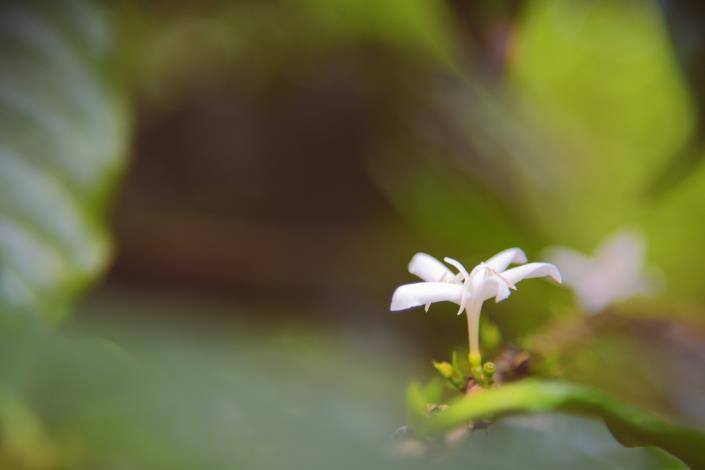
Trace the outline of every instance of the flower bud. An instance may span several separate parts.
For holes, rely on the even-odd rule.
[[[490,377],[491,377],[495,374],[497,369],[495,363],[487,361],[483,366],[483,370],[486,375]]]
[[[475,366],[477,367],[473,367],[471,372],[473,377],[477,382],[481,384],[485,382],[485,377],[483,373],[483,368],[480,366]]]
[[[445,378],[450,380],[454,379],[456,374],[455,370],[451,364],[445,361],[439,362],[433,361],[433,364],[437,371]]]

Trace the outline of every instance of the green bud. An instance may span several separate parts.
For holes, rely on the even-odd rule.
[[[451,364],[447,362],[443,361],[444,362],[439,362],[433,361],[433,365],[440,374],[445,378],[450,380],[454,378],[455,374],[455,370]]]
[[[491,377],[496,373],[496,368],[497,370],[495,363],[491,362],[486,362],[483,366],[483,370],[485,374]]]
[[[477,366],[472,368],[472,375],[475,380],[480,383],[484,383],[485,377],[483,373],[483,370],[481,366]]]

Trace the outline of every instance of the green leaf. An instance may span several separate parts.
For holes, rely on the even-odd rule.
[[[123,168],[127,130],[124,104],[115,86],[108,80],[105,67],[109,61],[110,37],[105,21],[94,7],[77,1],[55,2],[4,2],[0,7],[0,309],[30,311],[54,323],[64,317],[77,294],[104,269],[110,256],[110,241],[105,225],[106,206],[116,179]]]
[[[446,430],[467,422],[489,417],[528,412],[563,411],[582,413],[603,418],[617,439],[623,444],[629,446],[658,446],[669,452],[694,468],[705,468],[705,455],[702,451],[705,446],[705,434],[695,429],[675,424],[634,406],[624,403],[606,394],[586,387],[554,381],[543,381],[531,379],[490,390],[483,390],[466,399],[461,399],[453,403],[446,411],[429,419],[429,426],[435,430]]]
[[[41,422],[22,400],[7,390],[0,388],[0,427],[2,431],[3,443],[0,453],[0,468],[48,468],[54,457],[54,449],[51,442],[47,438]]]
[[[644,469],[684,469],[684,464],[658,449],[650,448],[626,449],[615,441],[604,424],[592,419],[573,415],[554,413],[504,417],[485,430],[474,431],[450,459],[458,462],[457,468],[463,468],[460,463],[465,462],[465,468],[489,468],[499,470],[512,470],[518,468],[526,468],[547,470],[552,469],[591,470],[597,468]]]
[[[674,59],[669,35],[657,2],[596,1],[588,3],[577,0],[561,1],[550,0],[532,3],[521,23],[516,58],[510,72],[512,84],[531,108],[541,109],[540,120],[561,150],[547,153],[543,162],[548,168],[559,169],[553,189],[534,199],[530,212],[556,240],[588,249],[610,232],[626,224],[648,223],[650,214],[643,197],[646,185],[660,169],[685,143],[693,127],[694,118],[686,88]],[[598,179],[615,182],[607,187],[595,184]],[[534,184],[529,194],[539,194],[539,187]],[[653,246],[661,240],[649,240]],[[556,227],[557,218],[563,222]],[[662,116],[670,116],[666,123]]]

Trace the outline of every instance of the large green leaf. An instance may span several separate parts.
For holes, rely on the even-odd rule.
[[[604,424],[592,419],[572,415],[553,413],[546,413],[503,418],[486,430],[475,431],[465,444],[452,458],[459,463],[466,462],[466,468],[509,470],[520,468],[549,470],[553,469],[590,470],[598,468],[613,469],[645,469],[661,470],[686,468],[682,463],[662,451],[650,448],[626,449],[616,442]]]
[[[122,167],[126,138],[126,122],[124,105],[105,69],[111,47],[107,24],[95,8],[81,2],[68,0],[56,2],[4,2],[0,8],[0,307],[30,311],[54,322],[64,316],[73,299],[105,266],[110,254],[110,244],[104,221],[106,205],[116,178]]]
[[[544,162],[555,171],[531,186],[528,195],[532,200],[531,214],[555,240],[589,249],[607,234],[623,225],[648,222],[650,206],[646,205],[643,196],[646,186],[653,176],[683,145],[693,127],[694,119],[686,88],[677,66],[660,10],[654,1],[637,2],[600,0],[592,2],[544,0],[532,3],[520,26],[516,57],[510,72],[513,90],[529,105],[532,118],[551,134],[558,150],[546,153]],[[537,198],[542,186],[552,188]],[[651,246],[662,241],[649,239]],[[595,184],[608,180],[611,184]]]
[[[613,433],[623,444],[633,446],[659,446],[695,468],[703,468],[705,464],[705,456],[702,451],[705,446],[705,434],[695,429],[675,424],[632,405],[624,403],[608,395],[589,388],[567,383],[530,379],[496,389],[481,391],[467,399],[461,399],[454,403],[445,411],[432,418],[430,424],[432,428],[442,430],[451,428],[467,422],[489,417],[528,412],[540,412],[560,410],[587,414],[603,418]]]

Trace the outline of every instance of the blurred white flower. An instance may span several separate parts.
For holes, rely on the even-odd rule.
[[[506,268],[513,263],[526,263],[526,256],[520,248],[513,248],[503,251],[477,266],[469,273],[462,264],[452,258],[444,258],[445,262],[456,268],[458,272],[454,273],[440,261],[424,253],[418,253],[412,258],[408,270],[426,282],[403,285],[395,290],[390,307],[393,312],[418,306],[425,305],[427,310],[431,303],[441,301],[450,301],[459,305],[458,315],[465,311],[467,316],[471,362],[479,362],[479,323],[481,308],[484,301],[494,297],[496,302],[506,299],[519,281],[529,278],[549,276],[561,283],[561,274],[554,265],[546,263],[531,263],[509,269]]]
[[[621,231],[602,242],[595,252],[593,258],[568,248],[559,247],[549,248],[546,252],[546,257],[560,268],[566,283],[574,289],[581,307],[590,314],[596,314],[612,303],[656,290],[662,284],[656,271],[645,272],[643,267],[645,254],[645,242],[642,236],[634,231]]]

